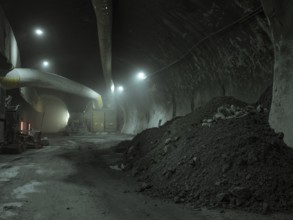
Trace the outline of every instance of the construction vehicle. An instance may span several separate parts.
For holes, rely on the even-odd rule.
[[[41,132],[37,131],[33,131],[30,123],[26,121],[22,120],[19,105],[15,106],[10,106],[11,97],[7,97],[5,101],[5,106],[4,129],[4,139],[0,147],[2,153],[21,153],[28,148],[42,148],[41,139]]]

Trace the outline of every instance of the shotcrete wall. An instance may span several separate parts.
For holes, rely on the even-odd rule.
[[[151,75],[145,82],[137,82],[131,81],[127,86],[127,91],[117,99],[124,112],[125,122],[121,132],[130,133],[136,133],[146,128],[157,126],[175,117],[184,115],[216,96],[232,96],[249,103],[255,102],[263,91],[273,82],[273,64],[274,60],[272,43],[268,23],[259,1],[227,1],[220,3],[216,1],[196,1],[190,0],[169,2],[165,4],[163,0],[153,1],[143,4],[133,0],[119,4],[121,19],[119,25],[121,29],[114,31],[120,38],[115,48],[119,47],[113,57],[127,57],[127,63],[143,64]],[[126,10],[128,14],[122,14]]]
[[[263,0],[263,5],[267,15],[273,35],[274,48],[275,54],[274,76],[273,93],[273,97],[270,115],[270,124],[277,132],[283,132],[285,136],[284,139],[289,146],[293,147],[293,76],[293,22],[293,1],[277,0]]]
[[[19,53],[16,40],[12,30],[3,11],[1,7],[0,8],[0,75],[5,75],[8,71],[14,67],[20,67],[20,62]]]

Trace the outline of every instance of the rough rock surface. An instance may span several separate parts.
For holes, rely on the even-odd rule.
[[[184,117],[174,119],[160,127],[146,130],[137,135],[132,141],[123,142],[117,146],[121,152],[124,148],[125,154],[123,167],[141,182],[142,188],[136,191],[143,191],[153,196],[172,200],[176,203],[190,203],[195,207],[215,207],[239,209],[262,213],[291,210],[293,206],[293,150],[286,146],[282,139],[284,135],[275,133],[268,125],[268,111],[257,112],[257,106],[253,107],[230,97],[220,97],[213,100],[203,107]],[[247,114],[243,116],[215,120],[208,126],[202,126],[202,121],[212,119],[220,106],[236,106],[236,108],[245,110]]]

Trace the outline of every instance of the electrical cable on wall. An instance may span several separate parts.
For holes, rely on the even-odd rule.
[[[171,67],[177,63],[181,61],[187,56],[198,46],[207,40],[222,32],[223,32],[232,27],[235,25],[240,24],[254,17],[259,14],[264,12],[263,7],[261,6],[257,8],[250,13],[238,19],[232,23],[224,27],[217,31],[210,34],[199,41],[190,48],[192,49],[190,49],[180,57],[166,66],[148,75],[150,76],[147,77],[153,77],[153,76],[158,74]]]

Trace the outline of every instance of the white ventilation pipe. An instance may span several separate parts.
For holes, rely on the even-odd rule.
[[[59,75],[31,69],[16,68],[8,72],[5,77],[0,77],[0,84],[2,88],[8,89],[19,88],[23,87],[44,88],[56,90],[84,97],[95,100],[96,105],[98,108],[102,108],[103,104],[102,98],[100,94],[89,88],[81,84],[66,78]]]

